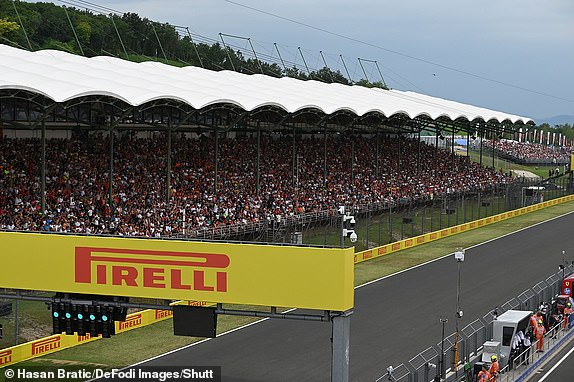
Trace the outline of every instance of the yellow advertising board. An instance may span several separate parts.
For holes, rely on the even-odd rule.
[[[353,248],[323,248],[161,240],[26,233],[0,232],[1,253],[0,287],[8,288],[133,297],[143,297],[176,300],[196,300],[235,304],[292,307],[325,310],[344,311],[353,307]]]

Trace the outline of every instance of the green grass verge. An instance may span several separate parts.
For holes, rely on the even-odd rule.
[[[173,336],[172,321],[168,320],[145,327],[117,335],[112,338],[97,341],[55,353],[36,359],[23,362],[18,366],[72,366],[109,368],[125,366],[153,356],[172,350],[199,340],[195,338],[177,337]],[[574,210],[574,202],[569,202],[493,224],[483,228],[459,234],[430,243],[377,258],[355,265],[355,285],[359,285],[451,253],[458,247],[466,248],[485,241],[552,218]],[[251,318],[232,316],[219,316],[218,332],[221,333],[256,320]]]

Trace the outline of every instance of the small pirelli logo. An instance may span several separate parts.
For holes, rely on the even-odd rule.
[[[209,303],[205,301],[201,301],[189,300],[191,301],[187,301],[187,305],[189,306],[204,307],[209,305]]]
[[[229,257],[224,254],[147,250],[118,248],[75,247],[75,283],[129,287],[157,288],[204,291],[227,292],[228,286],[227,269],[230,263]]]
[[[88,341],[92,338],[90,334],[88,333],[84,334],[86,335],[78,335],[77,338],[77,342],[80,343]]]
[[[6,365],[12,362],[12,350],[2,350],[4,351],[0,351],[0,366],[2,365]]]
[[[60,335],[40,340],[33,342],[31,346],[32,350],[32,355],[37,355],[42,354],[48,352],[52,350],[59,349],[61,345],[61,340]]]
[[[162,310],[156,309],[155,312],[155,319],[157,320],[166,318],[171,317],[173,316],[173,312],[170,310]]]
[[[125,321],[121,321],[118,323],[120,331],[136,327],[141,325],[142,323],[142,315],[143,314],[139,313],[132,316],[128,316]]]

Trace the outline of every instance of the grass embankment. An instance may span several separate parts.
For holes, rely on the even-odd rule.
[[[171,319],[163,322],[121,334],[109,339],[100,340],[70,349],[65,350],[40,358],[21,363],[20,366],[30,365],[39,366],[60,366],[67,365],[109,368],[126,366],[148,358],[200,340],[195,338],[177,337],[173,336]],[[355,285],[359,285],[433,259],[452,253],[453,249],[459,247],[466,248],[485,241],[569,212],[574,211],[574,201],[493,224],[478,230],[463,233],[410,249],[398,252],[358,264],[355,268]],[[256,320],[252,318],[229,316],[220,316],[218,329],[220,333]]]

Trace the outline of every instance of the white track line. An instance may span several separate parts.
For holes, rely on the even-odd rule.
[[[353,289],[359,289],[363,287],[410,270],[423,266],[450,256],[453,254],[451,253],[446,255],[414,266],[380,278],[368,282],[355,287]],[[189,344],[177,349],[164,353],[125,367],[126,368],[137,366],[143,363],[149,362],[154,360],[174,353],[206,342],[211,340],[214,338],[207,338],[200,341]],[[550,221],[554,220],[573,213],[574,211],[572,211],[532,225],[483,242],[467,248],[468,249],[474,248],[482,245],[505,237]],[[264,318],[239,327],[238,327],[217,335],[216,338],[220,337],[265,321],[271,318]],[[287,313],[296,310],[296,308],[285,311]]]
[[[542,378],[537,382],[542,382],[568,357],[574,352],[574,348],[572,348],[569,352],[562,357]]]

